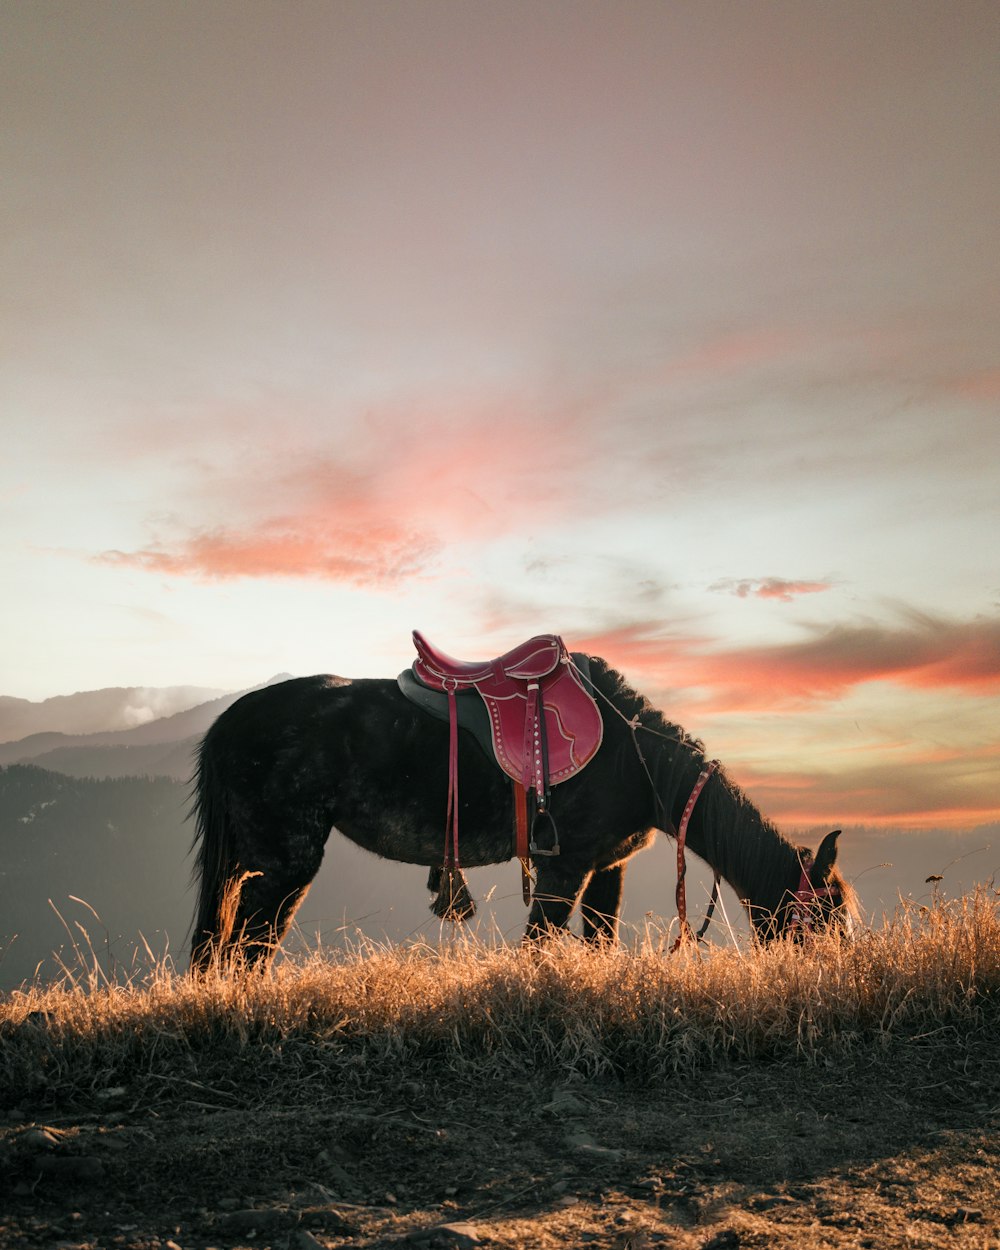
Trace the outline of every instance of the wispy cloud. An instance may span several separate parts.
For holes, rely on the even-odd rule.
[[[347,459],[297,448],[266,464],[243,465],[227,476],[206,462],[192,468],[187,488],[193,513],[225,513],[226,520],[190,525],[161,521],[153,538],[138,548],[104,551],[97,560],[173,576],[217,580],[239,578],[313,578],[379,588],[425,573],[446,542],[493,539],[560,516],[588,471],[583,439],[565,447],[558,419],[544,430],[546,456],[537,453],[538,424],[520,411],[503,408],[467,420],[422,414],[409,421],[400,413],[370,419]]]
[[[751,597],[789,602],[800,596],[830,590],[833,583],[826,581],[789,580],[776,577],[769,577],[762,579],[720,579],[708,587],[710,591],[729,593],[741,598]]]
[[[809,769],[782,771],[743,766],[738,771],[739,779],[765,811],[784,822],[803,825],[826,821],[833,823],[857,821],[888,826],[903,824],[912,827],[964,827],[996,818],[997,750],[988,746],[974,752],[954,752],[935,748],[913,753],[905,760],[894,760],[886,753],[876,753],[869,762],[841,773]]]
[[[911,613],[906,625],[844,624],[824,629],[799,642],[728,649],[716,648],[704,639],[668,634],[659,622],[639,622],[578,640],[579,644],[629,671],[635,670],[668,686],[699,692],[712,710],[800,708],[839,697],[860,684],[883,681],[914,688],[956,687],[977,695],[1000,691],[1000,618],[983,618],[962,622]]]
[[[959,380],[956,386],[957,392],[965,398],[983,401],[995,401],[1000,400],[1000,368],[993,368],[969,375]]]
[[[262,522],[252,531],[216,529],[128,552],[106,551],[99,558],[103,563],[128,566],[160,574],[208,580],[289,577],[318,578],[378,589],[426,570],[438,547],[432,539],[385,523],[378,527],[350,528],[319,524],[305,527],[300,520]]]

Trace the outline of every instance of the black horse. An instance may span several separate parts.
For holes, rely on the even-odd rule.
[[[218,717],[201,742],[195,779],[197,909],[192,940],[192,966],[196,971],[238,953],[250,964],[268,964],[320,866],[331,828],[381,857],[432,867],[441,864],[448,783],[449,727],[408,702],[393,679],[350,680],[323,675],[290,680],[246,694]],[[616,938],[626,861],[652,841],[658,827],[675,837],[685,805],[705,763],[703,745],[667,720],[600,658],[590,659],[590,679],[604,719],[603,745],[588,767],[552,790],[550,811],[559,831],[560,855],[535,860],[537,878],[528,923],[529,938],[564,928],[579,902],[585,938],[593,942]],[[691,817],[686,843],[736,891],[761,938],[780,936],[802,922],[802,882],[808,881],[810,922],[818,927],[844,924],[857,908],[853,892],[836,868],[837,833],[827,835],[815,856],[786,840],[719,768],[709,779]],[[461,862],[470,867],[514,859],[510,781],[463,729],[459,743]]]

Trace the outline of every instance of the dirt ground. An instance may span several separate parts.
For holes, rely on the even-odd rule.
[[[728,1066],[651,1091],[547,1075],[482,1084],[424,1080],[381,1087],[362,1078],[353,1094],[309,1084],[291,1100],[249,1090],[239,1074],[212,1082],[146,1079],[141,1086],[100,1088],[88,1107],[14,1107],[0,1119],[0,1246],[85,1250],[194,1250],[412,1247],[590,1247],[638,1250],[655,1246],[725,1250],[741,1247],[909,1247],[1000,1248],[1000,1045],[991,1035],[962,1040],[944,1032],[838,1063]]]

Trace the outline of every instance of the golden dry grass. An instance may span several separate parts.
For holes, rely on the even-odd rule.
[[[649,931],[636,947],[591,950],[568,938],[537,950],[459,941],[445,948],[365,946],[337,956],[321,951],[253,977],[213,975],[197,982],[164,966],[124,984],[108,984],[85,967],[59,985],[24,988],[0,1004],[0,1093],[8,1100],[85,1097],[112,1085],[214,1079],[230,1083],[238,1070],[251,1085],[334,1076],[340,1083],[409,1078],[431,1070],[481,1078],[540,1069],[650,1084],[725,1062],[813,1060],[943,1029],[976,1030],[995,1015],[1000,996],[1000,898],[995,890],[984,888],[965,898],[903,909],[885,927],[848,937],[824,936],[798,946],[783,942],[764,948],[704,948],[666,955],[664,939]]]

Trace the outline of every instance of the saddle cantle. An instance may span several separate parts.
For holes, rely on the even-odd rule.
[[[535,636],[490,661],[462,661],[445,654],[414,630],[413,638],[417,653],[411,672],[422,687],[447,695],[451,733],[448,814],[446,825],[445,868],[458,868],[457,817],[458,813],[457,734],[460,722],[459,696],[475,690],[487,710],[494,759],[514,783],[516,852],[523,864],[530,856],[559,854],[557,833],[548,808],[550,787],[575,775],[594,757],[603,739],[603,719],[561,637],[551,634]],[[546,816],[551,827],[551,844],[543,848],[535,839],[535,829],[540,816]],[[528,806],[533,812],[529,841]]]

